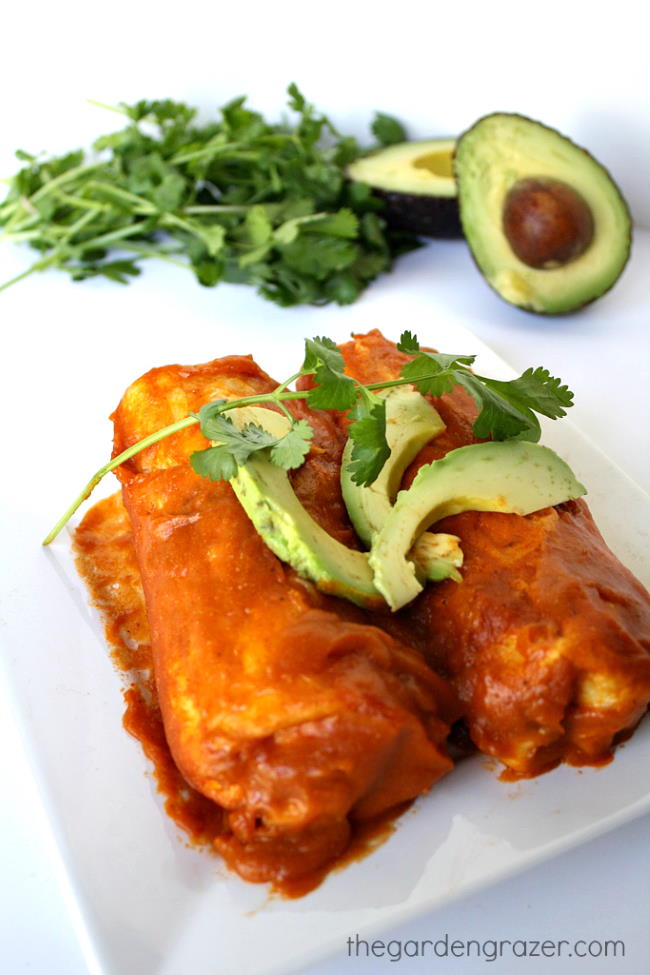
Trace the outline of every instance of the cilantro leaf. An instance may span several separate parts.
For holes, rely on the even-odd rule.
[[[554,419],[564,415],[573,402],[573,394],[568,387],[542,367],[526,370],[519,378],[509,381],[502,381],[486,378],[472,372],[467,368],[474,362],[476,356],[458,356],[422,351],[416,337],[407,330],[401,335],[397,349],[414,357],[401,369],[401,376],[412,381],[420,392],[436,397],[450,391],[455,385],[461,385],[469,392],[480,411],[473,425],[474,436],[498,440],[519,439],[537,442],[542,434],[536,412]]]
[[[321,364],[315,369],[314,376],[315,386],[308,391],[307,400],[309,405],[313,408],[343,411],[347,410],[354,405],[357,397],[357,385],[354,380],[328,368],[325,364]]]
[[[230,401],[221,398],[202,405],[197,413],[192,414],[199,422],[201,431],[207,439],[216,439],[216,436],[212,437],[212,430],[215,429],[218,436],[218,427],[212,427],[212,422],[219,423],[219,419],[224,407]]]
[[[212,481],[229,480],[237,474],[238,465],[227,445],[212,447],[193,452],[189,459],[192,469],[198,474]]]
[[[244,464],[254,452],[265,449],[277,443],[277,439],[270,434],[258,424],[248,423],[240,428],[235,425],[232,420],[224,411],[224,407],[229,408],[230,404],[225,400],[219,400],[203,406],[195,416],[199,419],[201,432],[208,439],[217,443],[219,450],[222,446],[228,449],[236,464]]]
[[[308,373],[314,370],[321,362],[333,371],[341,373],[344,371],[344,361],[342,353],[334,341],[326,337],[317,337],[305,340],[305,355],[301,371]]]
[[[103,276],[110,280],[124,284],[128,283],[129,278],[141,274],[139,267],[132,260],[117,260],[115,261],[100,263],[88,263],[81,265],[75,270],[71,270],[71,276],[73,280],[82,280],[93,277]]]
[[[264,206],[260,205],[254,205],[247,213],[245,219],[245,226],[250,238],[250,241],[253,246],[258,247],[265,244],[270,240],[272,232],[272,224],[268,214]]]
[[[401,334],[396,346],[398,351],[407,354],[414,354],[420,351],[420,346],[417,337],[407,329]]]
[[[473,425],[473,433],[480,438],[491,438],[495,440],[522,439],[537,442],[542,434],[539,422],[530,408],[522,402],[518,402],[488,385],[480,378],[468,372],[463,373],[459,372],[456,377],[458,381],[472,396],[480,412]]]
[[[204,246],[209,257],[214,257],[224,249],[226,241],[226,232],[224,228],[218,224],[208,225],[195,220],[187,220],[186,225],[191,231],[201,242]]]
[[[407,137],[404,129],[400,122],[393,117],[377,111],[371,127],[373,133],[381,145],[386,146],[406,141]]]
[[[313,373],[315,386],[307,392],[307,401],[311,407],[344,411],[352,407],[357,398],[357,383],[351,378],[344,375],[344,361],[341,352],[331,339],[323,337],[305,341],[305,356],[301,372],[305,374]]]
[[[277,441],[269,450],[270,458],[275,465],[285,470],[290,470],[298,467],[302,464],[310,449],[313,436],[313,430],[310,424],[304,419],[293,423],[291,428],[286,435]]]
[[[540,367],[535,369],[529,368],[517,379],[506,382],[482,378],[483,383],[495,391],[499,391],[512,402],[518,401],[522,406],[534,407],[535,411],[550,418],[555,419],[566,415],[566,408],[570,408],[573,404],[573,392],[558,378],[552,377],[546,368]]]
[[[339,271],[351,265],[357,257],[359,252],[355,242],[322,234],[301,234],[299,238],[287,245],[281,245],[281,251],[284,262],[293,270],[302,275],[320,281],[327,279],[333,272]]]
[[[287,90],[290,97],[289,106],[295,111],[300,113],[304,112],[307,106],[307,102],[302,94],[299,90],[295,82],[291,82]]]
[[[253,452],[262,450],[275,444],[277,440],[259,425],[252,423],[247,423],[240,430],[226,414],[216,414],[201,424],[201,430],[204,435],[219,445],[227,447],[237,464],[245,464]]]
[[[573,403],[573,393],[558,378],[552,377],[546,368],[527,369],[519,378],[509,381],[499,381],[467,373],[461,380],[481,409],[473,430],[479,437],[490,436],[497,440],[516,438],[537,442],[541,435],[541,428],[535,412],[553,419],[566,415],[566,411]]]
[[[152,200],[161,211],[168,212],[174,211],[180,207],[186,191],[186,182],[184,178],[177,173],[168,170],[164,175],[160,183],[152,189],[151,194]]]
[[[349,435],[353,443],[349,468],[354,482],[360,485],[368,485],[376,480],[390,454],[390,450],[386,440],[386,406],[384,400],[364,392],[350,411],[351,424],[349,428]]]
[[[233,407],[228,400],[217,400],[203,406],[195,416],[199,421],[201,431],[206,438],[217,443],[211,447],[194,453],[191,459],[193,469],[212,480],[229,479],[235,475],[239,466],[246,464],[253,454],[267,450],[270,461],[286,471],[300,466],[309,451],[313,434],[312,428],[306,420],[294,421],[286,434],[278,439],[258,424],[248,422],[239,429],[225,411]]]
[[[317,232],[336,237],[353,239],[357,237],[359,226],[359,218],[348,208],[343,208],[331,214],[316,214],[303,218],[302,231],[308,233]]]
[[[457,364],[471,364],[474,360],[474,356],[457,356],[439,353],[419,352],[412,360],[404,365],[400,374],[404,379],[409,379],[422,394],[438,397],[451,390],[459,382]]]

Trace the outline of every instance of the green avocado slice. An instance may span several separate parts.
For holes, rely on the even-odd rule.
[[[437,410],[418,392],[410,385],[390,389],[381,394],[386,403],[386,440],[391,453],[376,480],[371,485],[360,485],[354,482],[349,470],[352,455],[353,443],[348,439],[342,456],[341,473],[342,494],[352,523],[359,537],[369,548],[391,512],[405,470],[424,445],[444,431],[445,425]],[[458,581],[460,577],[456,569],[462,565],[463,557],[457,536],[426,533],[414,545],[411,557],[417,564],[418,574],[432,580],[439,580],[451,576]]]
[[[631,248],[631,219],[627,204],[608,171],[589,153],[552,128],[519,114],[495,113],[480,119],[459,138],[454,157],[454,170],[458,187],[461,224],[474,260],[489,285],[506,301],[529,311],[544,314],[565,314],[595,300],[613,286],[625,267]]]
[[[259,453],[241,465],[230,483],[239,501],[266,544],[278,558],[289,564],[302,576],[312,580],[321,591],[344,598],[368,609],[386,609],[385,601],[375,586],[367,554],[347,547],[328,534],[312,517],[297,498],[286,472]],[[277,438],[283,436],[289,429],[289,420],[277,412],[257,407],[232,410],[230,416],[235,424],[257,423]]]
[[[523,515],[582,496],[586,492],[564,461],[548,448],[521,441],[474,444],[451,451],[443,458],[421,468],[409,489],[399,493],[395,504],[374,541],[369,556],[376,586],[394,611],[412,601],[423,588],[414,563],[407,557],[412,545],[428,526],[447,516],[470,510],[504,512]]]

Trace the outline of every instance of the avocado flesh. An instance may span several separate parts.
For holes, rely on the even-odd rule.
[[[341,472],[342,493],[352,524],[361,539],[369,549],[391,511],[405,470],[424,445],[444,431],[445,425],[436,409],[410,385],[390,389],[381,394],[386,403],[386,440],[391,453],[377,478],[369,485],[358,485],[353,480],[348,468],[352,458],[353,442],[348,438],[342,457]],[[414,545],[411,556],[416,564],[419,575],[432,580],[439,580],[450,576],[459,579],[457,568],[462,565],[463,556],[456,535],[425,533]]]
[[[463,231],[478,267],[492,288],[508,302],[537,313],[560,314],[574,310],[594,300],[611,288],[622,272],[629,256],[631,241],[631,218],[626,203],[608,172],[587,152],[553,129],[520,115],[497,113],[481,119],[459,138],[454,158],[454,169],[458,186],[460,213]],[[503,230],[502,217],[506,197],[515,184],[528,178],[557,180],[576,190],[589,206],[594,222],[593,240],[581,255],[559,267],[533,269],[516,256]]]
[[[375,584],[393,611],[397,610],[415,598],[423,588],[415,564],[407,557],[413,543],[427,527],[445,517],[469,510],[503,512],[523,515],[582,496],[586,490],[576,479],[568,466],[549,448],[521,441],[474,444],[451,451],[443,458],[421,468],[409,489],[398,494],[396,502],[374,542],[369,557]]]
[[[458,569],[462,567],[464,558],[459,537],[448,533],[437,533],[425,531],[417,539],[408,553],[407,559],[413,562],[417,576],[423,580],[438,582],[450,578],[457,582],[462,582],[462,576]]]
[[[257,531],[276,556],[293,567],[299,575],[312,580],[321,591],[345,598],[361,606],[372,609],[385,608],[385,602],[375,586],[366,553],[350,549],[329,535],[311,516],[297,498],[286,472],[260,454],[251,457],[245,465],[241,465],[230,483],[238,499]],[[231,411],[230,415],[237,426],[255,422],[277,438],[283,436],[289,429],[289,420],[280,414],[263,408],[249,407]]]
[[[346,169],[349,179],[369,185],[384,202],[383,215],[391,227],[425,236],[451,238],[462,236],[458,212],[457,190],[453,170],[454,139],[434,139],[405,142],[390,146],[354,161]]]

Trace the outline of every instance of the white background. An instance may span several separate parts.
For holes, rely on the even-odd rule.
[[[292,80],[344,130],[364,137],[374,108],[398,114],[414,137],[457,133],[486,111],[516,110],[554,125],[591,150],[616,175],[638,223],[650,228],[650,196],[647,186],[650,140],[650,86],[646,31],[639,4],[625,0],[616,4],[549,2],[534,10],[524,3],[458,4],[454,12],[432,3],[354,4],[336,1],[320,4],[277,2],[236,8],[217,4],[37,4],[2,15],[0,174],[14,171],[13,149],[64,151],[113,128],[115,117],[87,104],[88,97],[111,103],[149,97],[171,97],[198,105],[205,115],[235,94],[249,93],[252,105],[277,117],[282,110],[286,85]],[[648,282],[650,238],[640,233],[633,263],[613,293],[580,315],[548,322],[506,307],[486,289],[456,244],[432,252],[431,284],[468,326],[518,369],[540,361],[570,381],[578,397],[572,419],[624,469],[648,488],[650,404],[648,398]],[[396,932],[391,937],[534,938],[623,938],[629,947],[625,961],[552,960],[537,968],[531,960],[494,962],[499,973],[576,972],[640,975],[650,967],[648,936],[648,822],[646,818]],[[3,797],[0,814],[0,970],[15,975],[86,975],[56,874],[57,863],[7,701],[0,699]],[[19,320],[20,302],[0,303],[0,319],[9,369],[28,368],[11,360],[13,330],[31,328],[37,356],[40,333],[57,326],[65,354],[65,287],[27,282],[17,287],[41,288],[42,319]],[[342,956],[309,969],[309,975],[391,971],[389,961],[349,961]],[[176,353],[168,334],[159,358],[153,327],[150,364],[170,358],[188,361],[192,342],[182,327]],[[89,316],[85,339],[90,356],[106,339],[109,319]],[[26,267],[26,251],[0,252],[1,279]],[[444,970],[461,975],[483,971],[485,962],[445,961]],[[423,266],[417,254],[395,272],[406,287]],[[128,299],[106,286],[106,306],[128,315]],[[397,971],[436,971],[428,962],[401,962]],[[125,362],[130,378],[142,369]]]

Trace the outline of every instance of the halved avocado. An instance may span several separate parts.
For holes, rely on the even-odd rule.
[[[631,219],[627,204],[607,170],[585,150],[555,130],[539,122],[517,114],[495,113],[479,120],[459,138],[454,157],[462,228],[476,263],[490,286],[505,300],[524,309],[543,314],[561,314],[575,310],[598,298],[613,286],[628,261],[631,244]]]
[[[347,175],[351,180],[369,185],[384,202],[383,216],[392,227],[425,236],[447,238],[456,238],[462,236],[458,212],[457,192],[452,163],[455,139],[437,139],[403,142],[389,146],[352,162],[347,168]]]

